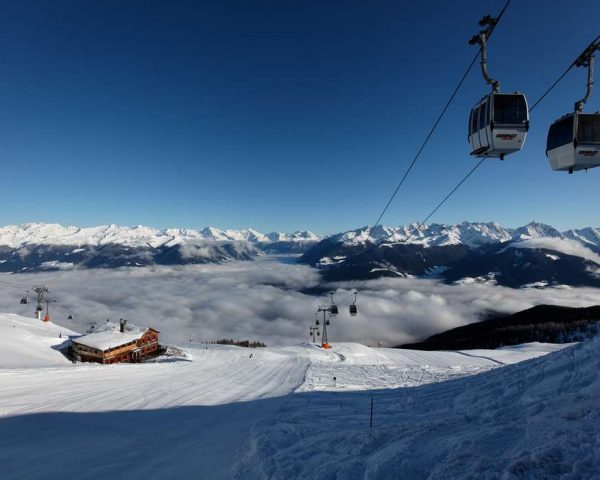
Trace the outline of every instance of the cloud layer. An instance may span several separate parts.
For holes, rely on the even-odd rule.
[[[577,241],[569,239],[557,238],[548,238],[534,238],[512,243],[510,246],[514,248],[547,249],[564,253],[568,255],[578,256],[594,262],[600,265],[600,255],[594,252]]]
[[[319,285],[319,273],[310,267],[286,263],[264,257],[252,262],[237,262],[220,265],[204,265],[65,271],[59,272],[0,276],[0,311],[33,315],[34,304],[18,305],[22,292],[18,286],[46,283],[58,301],[51,312],[53,321],[78,331],[84,331],[90,321],[99,323],[124,317],[133,323],[155,327],[161,331],[164,343],[186,344],[192,336],[195,342],[226,338],[263,340],[270,345],[299,343],[308,339],[308,325],[314,321],[315,308],[329,299],[303,294],[298,291]],[[331,285],[340,304],[340,315],[332,321],[329,339],[333,341],[353,341],[374,345],[380,340],[387,346],[419,340],[434,333],[476,321],[482,313],[490,311],[513,312],[543,303],[577,306],[600,304],[600,289],[516,290],[502,287],[478,285],[447,285],[428,280],[402,279],[380,279],[358,284],[348,282]],[[361,288],[358,300],[359,316],[350,318],[347,311],[353,287]],[[67,320],[67,315],[74,315],[73,320]]]

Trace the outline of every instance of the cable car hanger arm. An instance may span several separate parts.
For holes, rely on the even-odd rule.
[[[479,44],[480,48],[481,58],[480,62],[481,66],[482,74],[487,83],[492,86],[492,92],[498,92],[499,90],[500,84],[498,80],[493,79],[490,75],[488,70],[487,53],[487,43],[488,39],[498,22],[499,18],[492,18],[491,16],[487,15],[480,20],[479,25],[483,26],[487,25],[487,28],[479,32],[479,34],[472,37],[469,41],[469,45]]]
[[[574,65],[578,67],[583,66],[587,66],[588,72],[586,95],[580,100],[575,103],[575,112],[581,112],[585,103],[588,101],[592,94],[594,81],[594,73],[595,51],[600,49],[600,41],[598,42],[592,42],[574,63]]]
[[[487,42],[491,36],[495,28],[502,18],[509,5],[511,0],[508,0],[497,17],[492,17],[489,15],[484,16],[479,22],[479,25],[483,27],[488,26],[477,35],[473,36],[468,43],[471,45],[478,44],[480,45],[482,74],[487,83],[491,85],[493,92],[498,92],[500,85],[499,81],[492,78],[489,74],[487,64]]]

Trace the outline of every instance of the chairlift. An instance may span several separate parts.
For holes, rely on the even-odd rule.
[[[320,321],[317,319],[315,322],[315,323],[318,327],[320,325]]]
[[[330,325],[330,321],[331,320],[327,319],[325,324],[328,326]]]
[[[484,157],[499,158],[503,160],[506,155],[519,151],[523,147],[529,127],[529,112],[525,95],[519,92],[509,93],[499,93],[499,81],[490,78],[487,67],[487,40],[498,20],[487,15],[478,24],[488,27],[470,40],[469,45],[479,44],[481,52],[481,67],[483,76],[487,83],[492,86],[492,92],[481,99],[473,108],[470,113],[468,129],[468,139],[472,149],[471,155],[481,158]]]
[[[73,315],[68,315],[67,319],[70,320],[72,320],[73,319]]]
[[[42,312],[43,310],[42,306],[38,306],[36,309],[37,312]]]
[[[20,303],[21,305],[25,305],[29,303],[29,302],[27,297],[24,297],[20,299]]]
[[[547,140],[546,154],[552,169],[556,171],[567,171],[571,174],[575,171],[584,170],[600,166],[600,112],[590,113],[582,113],[583,107],[591,96],[593,88],[593,70],[595,57],[594,52],[600,48],[600,42],[590,44],[575,62],[575,65],[579,67],[583,66],[588,68],[587,87],[586,95],[580,100],[575,103],[574,112],[565,115],[554,122],[549,129]]]

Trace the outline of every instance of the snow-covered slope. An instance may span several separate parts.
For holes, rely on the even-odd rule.
[[[595,246],[600,246],[600,228],[595,228],[590,227],[582,229],[572,229],[564,232],[564,236],[569,239],[577,240],[581,243],[590,245]]]
[[[163,230],[142,226],[131,227],[111,225],[83,228],[72,226],[64,226],[57,224],[29,223],[21,225],[15,225],[0,227],[0,246],[6,246],[14,248],[30,245],[67,245],[74,246],[89,245],[93,246],[112,245],[118,245],[130,247],[154,247],[179,245],[199,240],[220,241],[248,241],[254,243],[284,241],[304,242],[309,241],[317,241],[321,238],[309,231],[302,231],[291,233],[275,233],[263,234],[252,229],[239,230],[222,230],[212,227],[207,227],[201,230],[172,228]]]
[[[535,238],[563,238],[563,234],[553,227],[547,225],[536,222],[532,222],[524,227],[517,228],[513,233],[513,240],[521,240]]]
[[[76,335],[76,333],[66,328],[50,323],[45,323],[34,319],[12,314],[0,314],[0,369],[11,368],[36,368],[65,365],[70,363],[65,356],[59,350],[67,345],[69,335]]]
[[[501,350],[453,352],[424,352],[369,348],[355,344],[337,344],[328,352],[311,345],[255,349],[208,345],[186,345],[184,354],[148,364],[100,365],[66,363],[52,347],[63,328],[12,315],[0,315],[0,324],[21,333],[0,336],[0,463],[3,477],[24,479],[95,478],[231,478],[234,473],[240,478],[329,478],[334,471],[339,479],[354,478],[366,468],[377,469],[378,475],[361,474],[359,478],[398,478],[397,453],[406,438],[422,441],[418,456],[439,450],[441,462],[448,454],[449,432],[457,431],[461,442],[467,440],[471,424],[475,427],[471,434],[483,439],[508,429],[513,433],[506,441],[523,438],[523,420],[517,425],[519,402],[513,406],[509,401],[524,390],[538,401],[526,403],[524,412],[545,412],[545,404],[565,400],[561,414],[570,416],[560,426],[564,438],[584,420],[589,420],[590,410],[582,409],[566,393],[595,401],[597,385],[588,383],[588,371],[598,372],[598,354],[591,358],[589,369],[569,354],[571,370],[556,362],[529,367],[508,376],[499,369],[493,378],[484,372],[512,363],[546,354],[564,346],[534,344]],[[449,382],[427,389],[398,387],[415,386],[477,374],[470,383]],[[366,435],[368,400],[376,395],[375,428]],[[409,457],[419,468],[436,466],[436,458]],[[555,383],[570,370],[572,383]],[[480,446],[463,444],[462,453]],[[546,390],[535,390],[547,378]],[[455,465],[449,462],[435,468]]]
[[[549,355],[470,377],[415,388],[387,389],[358,393],[307,394],[295,396],[278,415],[252,430],[251,447],[238,468],[236,478],[300,478],[323,479],[334,477],[340,479],[503,479],[598,479],[600,470],[600,443],[598,439],[600,424],[597,403],[600,392],[600,338]],[[368,428],[371,398],[373,402],[373,428]],[[469,355],[484,353],[470,351]]]

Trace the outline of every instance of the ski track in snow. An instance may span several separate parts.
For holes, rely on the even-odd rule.
[[[517,441],[531,456],[539,452],[533,432],[540,430],[539,421],[554,394],[576,395],[590,385],[587,372],[569,349],[559,355],[570,360],[568,377],[558,384],[542,385],[555,364],[531,370],[521,365],[498,367],[545,355],[565,346],[533,344],[495,350],[475,350],[467,352],[435,352],[370,348],[356,344],[335,344],[333,349],[325,351],[313,345],[255,349],[210,345],[187,346],[188,359],[135,365],[72,365],[53,347],[65,341],[57,336],[73,334],[62,327],[12,315],[0,315],[0,461],[2,478],[145,478],[332,478],[460,478],[461,466],[468,465],[473,476],[463,478],[501,478],[482,474],[492,464],[485,451],[512,451],[510,446]],[[370,397],[375,398],[375,428],[369,431],[367,413]],[[543,450],[539,461],[525,456],[523,462],[543,464],[554,459],[555,453]],[[513,457],[499,457],[498,464],[519,472]],[[588,407],[568,412],[576,420],[592,415]],[[527,415],[522,418],[509,407],[519,401]],[[482,459],[481,468],[472,465],[465,456]],[[538,398],[543,392],[549,399],[530,401]],[[526,386],[534,388],[525,395]]]

